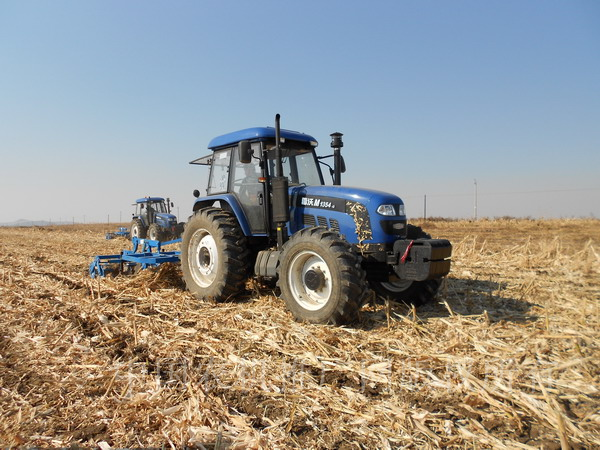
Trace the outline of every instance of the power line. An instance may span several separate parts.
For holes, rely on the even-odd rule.
[[[583,188],[561,189],[536,190],[528,191],[517,191],[495,192],[491,192],[487,193],[478,191],[477,196],[506,195],[524,195],[528,194],[551,193],[568,192],[591,191],[600,191],[600,187],[595,188]],[[465,193],[463,194],[426,194],[430,197],[473,197],[473,193]],[[402,195],[403,198],[418,198],[423,197],[420,195]]]

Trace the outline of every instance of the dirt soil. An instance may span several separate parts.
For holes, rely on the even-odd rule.
[[[36,228],[0,228],[0,446],[52,447],[85,446],[116,447],[285,448],[600,448],[600,220],[560,220],[436,221],[421,225],[435,237],[448,237],[453,243],[453,268],[434,303],[417,308],[375,300],[362,309],[359,322],[349,327],[319,326],[295,322],[273,290],[249,281],[247,293],[220,305],[198,301],[183,289],[178,266],[169,264],[133,275],[91,279],[87,272],[94,255],[116,253],[131,244],[123,239],[105,240],[106,226],[97,225]]]

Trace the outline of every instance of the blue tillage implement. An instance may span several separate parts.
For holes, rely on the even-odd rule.
[[[126,266],[132,266],[139,265],[141,269],[145,269],[149,267],[155,267],[166,262],[180,262],[180,251],[162,251],[162,247],[167,245],[181,242],[181,238],[164,242],[154,240],[142,239],[132,238],[133,250],[123,250],[120,254],[110,255],[98,255],[90,265],[89,269],[89,273],[92,278],[99,276],[105,276],[108,268],[112,265],[119,264],[121,273]],[[142,245],[142,251],[138,253],[138,247]]]
[[[125,227],[119,227],[118,231],[114,232],[107,232],[105,236],[107,240],[109,240],[119,236],[126,238],[129,238],[130,234],[129,230]]]

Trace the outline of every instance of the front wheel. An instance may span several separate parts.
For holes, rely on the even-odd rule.
[[[184,280],[188,289],[199,299],[211,299],[217,301],[226,300],[243,290],[248,273],[248,261],[249,253],[246,240],[233,214],[216,208],[207,208],[198,212],[186,225],[182,240],[181,266]]]
[[[163,239],[163,232],[159,225],[155,223],[154,223],[149,226],[147,235],[150,240],[162,241]]]
[[[403,302],[412,304],[418,306],[429,302],[434,299],[441,284],[441,279],[434,279],[422,281],[407,281],[403,280],[392,282],[384,282],[370,281],[371,287],[376,293],[380,297],[384,299],[389,299],[398,302]]]
[[[294,234],[284,246],[278,273],[281,294],[288,308],[297,320],[315,323],[345,324],[355,320],[365,290],[365,272],[361,267],[358,255],[352,252],[349,244],[336,232],[331,231],[324,227],[305,228]]]

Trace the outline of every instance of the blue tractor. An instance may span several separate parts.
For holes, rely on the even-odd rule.
[[[172,203],[169,198],[165,199],[160,197],[146,197],[135,200],[136,212],[133,214],[130,229],[130,236],[132,240],[135,236],[140,239],[148,238],[152,240],[161,241],[173,239],[179,237],[183,230],[183,225],[177,223],[177,219],[175,215],[171,214],[171,209]]]
[[[249,276],[277,281],[281,296],[296,319],[316,323],[346,324],[353,321],[371,291],[386,299],[420,304],[434,298],[443,278],[450,270],[451,243],[444,239],[432,239],[418,227],[408,225],[403,202],[397,195],[371,190],[341,186],[341,175],[346,169],[340,150],[343,146],[341,133],[332,133],[333,156],[316,156],[317,141],[311,135],[280,129],[278,114],[274,127],[249,128],[214,138],[209,144],[210,154],[189,163],[210,166],[207,195],[203,196],[195,189],[194,214],[187,223],[183,235],[181,258],[183,276],[188,289],[199,298],[220,301],[230,299],[243,290]],[[328,166],[334,185],[325,185],[321,165]],[[333,167],[325,162],[325,158],[333,158]]]

